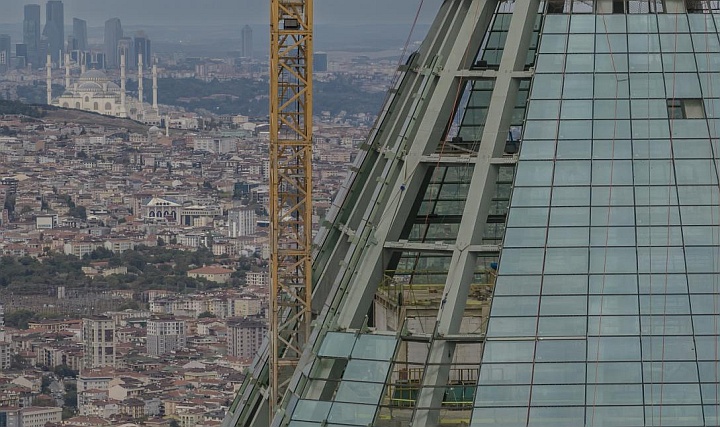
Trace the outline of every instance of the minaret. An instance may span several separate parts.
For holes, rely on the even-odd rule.
[[[52,106],[52,67],[51,56],[52,55],[48,54],[46,64],[47,75],[46,79],[47,89],[47,104]]]
[[[144,99],[143,92],[143,55],[139,53],[138,58],[138,99],[140,104],[139,107],[139,111],[143,112],[144,108],[143,99]]]
[[[86,61],[87,59],[86,54],[85,52],[81,52],[79,53],[81,60],[80,58],[81,70],[81,75],[85,73],[86,71]]]
[[[158,80],[157,65],[153,64],[152,72],[153,74],[153,108],[156,113],[160,112],[159,111],[158,106]]]
[[[121,113],[123,117],[127,117],[126,112],[126,59],[124,53],[122,53],[121,56],[121,97]]]
[[[66,90],[70,90],[71,82],[70,83],[71,78],[70,71],[70,56],[69,54],[65,54],[65,88]]]

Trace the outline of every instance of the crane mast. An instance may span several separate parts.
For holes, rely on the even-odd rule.
[[[270,338],[269,407],[271,420],[309,336],[312,318],[311,307],[312,281],[312,103],[313,0],[271,0],[270,93],[270,174],[269,205],[271,243],[270,276],[271,281],[270,308]]]

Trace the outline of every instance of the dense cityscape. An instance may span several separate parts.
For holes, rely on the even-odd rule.
[[[239,47],[224,57],[189,56],[170,51],[156,51],[148,32],[125,32],[119,18],[106,20],[101,38],[87,35],[96,23],[64,16],[63,1],[51,0],[44,5],[25,5],[22,35],[0,34],[0,202],[4,203],[0,223],[0,320],[0,425],[21,427],[50,426],[158,426],[207,427],[219,425],[266,333],[268,297],[268,187],[267,54],[254,48],[252,27],[241,26]],[[313,223],[319,225],[363,144],[397,67],[397,52],[389,55],[339,54],[315,53],[319,101],[315,121]]]

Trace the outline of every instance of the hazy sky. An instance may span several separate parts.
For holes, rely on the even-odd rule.
[[[269,5],[269,0],[64,0],[65,10],[65,18],[67,25],[76,17],[87,20],[90,27],[102,26],[105,20],[114,17],[119,17],[125,25],[150,25],[195,24],[204,25],[237,23],[242,24],[264,24],[267,20]],[[404,23],[411,22],[421,0],[315,0],[315,19],[318,24],[329,24],[336,23],[360,25],[364,22],[381,23]],[[1,5],[0,23],[17,23],[22,22],[23,4],[40,3],[44,20],[46,0],[0,0]],[[430,21],[441,0],[424,0],[422,22]]]

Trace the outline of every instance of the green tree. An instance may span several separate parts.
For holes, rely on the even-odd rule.
[[[86,209],[85,207],[81,205],[77,205],[70,208],[68,212],[68,215],[85,220],[87,219],[87,214]]]
[[[66,364],[58,365],[52,370],[60,379],[67,378],[76,378],[79,372],[72,369]],[[67,390],[67,385],[66,388]]]
[[[214,313],[207,311],[203,312],[198,315],[198,318],[216,318],[216,316]]]
[[[12,311],[5,314],[5,324],[8,326],[23,329],[28,329],[28,322],[36,316],[35,312],[25,309],[20,309],[18,310]]]
[[[47,394],[51,393],[49,387],[52,382],[52,378],[48,375],[43,375],[41,381],[41,393]]]

